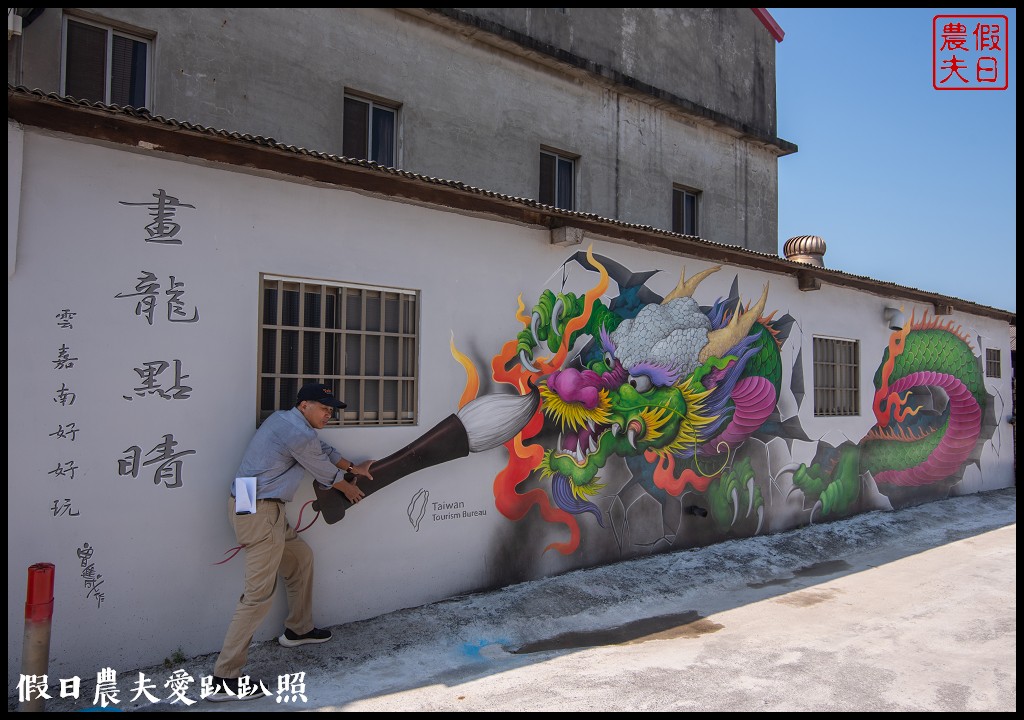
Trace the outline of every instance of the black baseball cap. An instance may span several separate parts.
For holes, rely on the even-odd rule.
[[[341,409],[346,407],[346,404],[334,396],[332,389],[327,385],[319,383],[306,383],[300,390],[297,397],[297,402],[308,401],[314,401],[332,407]]]

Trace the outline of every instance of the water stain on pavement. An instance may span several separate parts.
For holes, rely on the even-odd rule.
[[[841,594],[840,590],[833,588],[827,588],[822,590],[805,590],[781,596],[775,600],[777,603],[798,607],[808,607],[828,601]]]
[[[590,631],[575,631],[524,644],[518,648],[506,648],[510,653],[519,654],[602,646],[640,643],[658,639],[697,637],[723,629],[721,624],[711,622],[694,611],[687,612],[646,618],[615,627]]]

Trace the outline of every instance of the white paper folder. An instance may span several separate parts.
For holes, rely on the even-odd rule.
[[[256,477],[236,477],[234,485],[235,505],[235,510],[236,514],[251,514],[256,512]]]

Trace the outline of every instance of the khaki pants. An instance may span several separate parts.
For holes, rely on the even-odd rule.
[[[239,544],[244,545],[245,567],[245,584],[214,668],[214,675],[226,678],[240,677],[255,632],[272,606],[279,572],[284,579],[287,593],[288,614],[284,626],[299,634],[304,634],[313,629],[312,612],[313,552],[288,523],[284,504],[268,500],[257,500],[255,514],[235,515],[235,499],[229,497],[228,514]]]

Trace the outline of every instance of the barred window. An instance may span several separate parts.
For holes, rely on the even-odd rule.
[[[985,369],[987,377],[996,378],[1001,378],[1001,350],[989,348],[986,351]]]
[[[261,274],[258,406],[258,424],[275,411],[294,406],[299,387],[308,382],[327,383],[348,406],[329,422],[329,426],[382,425],[414,425],[417,421],[418,324],[419,291],[373,287],[323,280],[300,279]]]
[[[847,340],[819,337],[813,337],[814,394],[814,416],[855,416],[860,414],[859,405],[859,342],[855,340]]]

